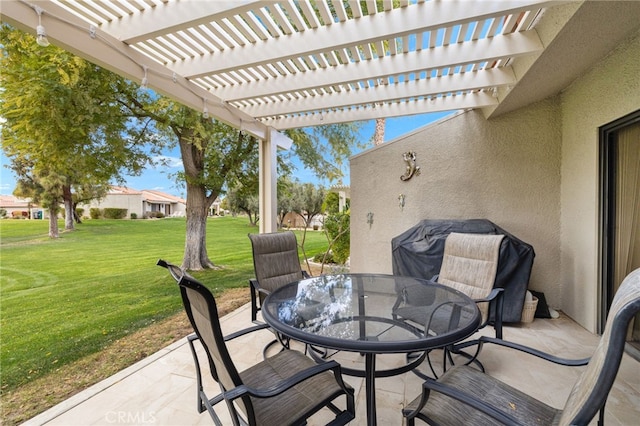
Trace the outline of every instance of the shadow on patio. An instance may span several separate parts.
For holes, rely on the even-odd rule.
[[[196,408],[196,388],[194,367],[186,339],[181,340],[113,376],[93,386],[26,422],[25,425],[111,425],[115,424],[190,425],[213,425],[208,413],[198,414]],[[488,345],[483,348],[481,359],[488,373],[553,406],[562,407],[573,384],[584,367],[566,367],[555,365],[515,351]],[[505,327],[505,339],[524,344],[564,357],[579,358],[590,356],[598,338],[562,314],[559,319],[536,319],[531,323]],[[616,381],[607,401],[605,423],[609,425],[624,425],[637,424],[640,413],[640,364],[625,353]],[[403,425],[401,407],[420,392],[421,380],[411,372],[399,376],[375,380],[378,406],[378,423],[385,425]],[[274,337],[269,331],[261,331],[234,340],[228,345],[238,368],[242,370],[261,360],[263,346]],[[250,306],[247,304],[222,318],[222,327],[227,334],[250,325]],[[357,425],[365,424],[364,379],[344,376],[356,390]],[[379,367],[384,368],[387,363],[403,362],[404,355],[379,356]],[[338,362],[356,364],[364,361],[356,354],[341,353]],[[213,397],[217,386],[208,374],[208,367],[204,366],[205,386]],[[221,403],[215,408],[226,424],[231,424],[225,404]],[[322,412],[310,420],[309,425],[323,424],[328,418]],[[437,352],[435,358],[441,358]]]

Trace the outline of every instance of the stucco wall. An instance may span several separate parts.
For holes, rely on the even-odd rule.
[[[529,287],[544,292],[553,307],[559,302],[560,250],[560,188],[561,120],[559,99],[554,98],[488,121],[478,112],[465,112],[374,148],[351,158],[351,270],[357,272],[392,272],[391,239],[423,219],[457,219],[486,218],[534,247],[536,255]],[[405,169],[401,153],[415,150],[421,174],[405,182],[399,180]],[[405,195],[405,206],[401,209],[397,198],[401,193]],[[373,225],[367,224],[367,212],[373,212]]]
[[[599,216],[598,133],[600,127],[640,108],[640,32],[636,37],[621,46],[597,66],[571,85],[562,95],[563,122],[562,127],[562,176],[561,195],[562,217],[561,223],[562,239],[561,253],[562,307],[566,313],[591,331],[597,331],[597,316],[600,294],[598,276],[599,272],[599,241],[598,236]]]
[[[88,205],[81,206],[85,209],[84,215],[89,216],[89,212],[90,208],[98,208],[102,209],[107,208],[118,208],[127,209],[126,219],[130,218],[130,213],[135,213],[141,219],[143,215],[142,204],[143,206],[142,194],[138,193],[136,194],[109,194],[99,201],[94,200]]]
[[[534,246],[536,253],[530,287],[544,292],[550,305],[561,309],[590,331],[597,332],[599,297],[599,203],[598,128],[640,108],[640,32],[635,37],[622,45],[558,96],[487,121],[477,112],[467,112],[424,128],[353,157],[351,161],[351,267],[353,271],[391,273],[391,239],[422,219],[486,218]],[[423,174],[407,182],[398,179],[404,171],[402,152],[415,151]],[[402,193],[406,195],[406,206],[400,210],[397,196]],[[373,225],[367,224],[367,212],[373,212]]]

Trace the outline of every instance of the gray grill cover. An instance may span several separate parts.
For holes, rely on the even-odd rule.
[[[424,220],[401,234],[392,239],[392,251],[393,273],[397,275],[418,277],[430,279],[439,272],[441,267],[445,240],[448,234],[452,232],[484,234],[502,234],[506,236],[501,243],[496,281],[494,287],[504,288],[504,303],[503,322],[520,322],[522,310],[535,254],[533,247],[517,238],[488,220],[484,219],[471,219],[469,220]],[[491,315],[493,318],[493,306]]]

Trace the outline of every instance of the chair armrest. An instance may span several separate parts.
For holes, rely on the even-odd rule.
[[[346,392],[348,390],[341,377],[341,370],[340,366],[336,361],[332,360],[325,363],[319,364],[299,372],[288,378],[274,385],[267,388],[259,389],[253,388],[246,385],[241,385],[224,393],[225,399],[232,401],[243,396],[247,395],[259,398],[269,398],[280,394],[300,383],[312,377],[332,369],[337,382]]]
[[[404,416],[408,418],[413,418],[420,412],[428,400],[431,390],[435,391],[459,401],[478,410],[495,419],[502,424],[517,425],[523,424],[516,418],[509,416],[505,413],[489,405],[475,396],[464,392],[458,389],[445,385],[427,377],[425,382],[423,382],[423,393],[418,407],[413,411]]]
[[[250,286],[252,292],[262,293],[265,295],[271,294],[269,292],[261,287],[257,279],[254,278],[249,280]]]
[[[490,302],[497,298],[504,292],[504,288],[493,288],[489,294],[484,298],[478,299],[474,299],[475,303],[486,302]]]
[[[306,270],[302,270],[302,275],[304,279],[312,278],[311,277],[311,275]]]
[[[504,293],[504,288],[493,288],[487,297],[483,299],[475,299],[476,303],[482,302],[486,302],[493,303],[495,307],[494,324],[495,334],[496,338],[503,339],[502,320],[503,315]],[[485,323],[480,326],[483,327],[490,322],[490,316],[489,314]]]
[[[226,342],[255,331],[256,331],[269,328],[269,325],[265,323],[266,324],[260,324],[246,328],[224,336],[224,341]]]
[[[269,324],[257,324],[259,325],[252,326],[229,334],[223,337],[225,342],[226,342],[242,336],[250,333],[256,331],[269,328]],[[192,345],[194,341],[199,340],[199,337],[194,333],[187,336],[188,342]]]
[[[570,359],[558,357],[536,349],[516,343],[507,341],[500,339],[487,336],[481,336],[479,340],[481,345],[487,343],[491,343],[517,350],[540,358],[553,363],[566,366],[583,366],[588,364],[590,358],[576,359]]]
[[[257,291],[260,287],[258,282],[257,279],[253,278],[251,279],[249,279],[249,284],[250,282],[251,289],[255,289]]]
[[[249,280],[250,287],[251,307],[251,316],[252,322],[257,323],[257,312],[262,308],[261,304],[261,300],[259,296],[260,293],[266,295],[270,294],[266,290],[262,289],[257,279],[253,278]]]

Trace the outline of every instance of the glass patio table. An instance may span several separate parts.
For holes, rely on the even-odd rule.
[[[365,357],[365,371],[342,367],[343,373],[365,378],[368,425],[376,425],[375,377],[389,377],[408,371],[418,366],[424,359],[428,350],[445,347],[465,339],[476,331],[481,321],[481,315],[474,301],[459,291],[427,280],[409,277],[378,274],[353,274],[323,275],[291,283],[271,293],[265,300],[262,307],[263,319],[273,328],[284,335],[312,346],[359,353]],[[390,370],[376,371],[376,355],[390,353],[416,353],[423,353],[415,359],[407,357],[407,364]]]

